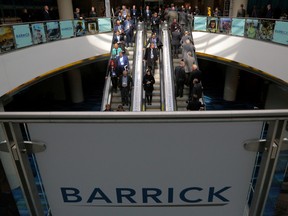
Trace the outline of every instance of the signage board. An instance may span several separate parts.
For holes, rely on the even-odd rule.
[[[154,216],[159,215],[173,216],[178,215],[208,215],[219,216],[228,215],[239,216],[243,214],[255,160],[256,153],[244,150],[244,141],[259,138],[263,122],[205,122],[201,123],[175,122],[144,122],[140,123],[125,121],[127,122],[75,123],[28,123],[29,131],[32,140],[39,140],[46,143],[47,149],[43,152],[36,154],[38,164],[50,207],[53,215],[83,215],[128,216],[137,215],[141,216],[148,215]]]

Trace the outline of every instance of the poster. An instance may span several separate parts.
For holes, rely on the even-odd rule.
[[[61,21],[59,22],[61,35],[61,38],[70,38],[74,36],[74,32],[73,21],[71,20],[67,20],[65,21]]]
[[[98,28],[99,32],[108,32],[112,30],[111,21],[111,19],[109,18],[98,18]]]
[[[11,26],[4,26],[0,27],[0,52],[3,52],[8,51],[15,48],[14,41],[14,37],[13,30]]]
[[[207,17],[201,17],[195,16],[194,19],[194,30],[202,31],[206,31],[207,29]]]
[[[86,34],[85,21],[83,20],[74,20],[74,25],[75,35],[78,36],[82,36]]]
[[[235,36],[242,36],[242,37],[244,36],[245,28],[245,19],[237,18],[233,18],[232,21],[232,25],[231,34]]]
[[[231,25],[232,19],[230,18],[222,17],[224,18],[220,18],[220,32],[227,34],[230,34],[231,30]]]
[[[46,42],[46,37],[45,33],[44,24],[42,23],[38,23],[34,24],[31,24],[31,28],[33,37],[33,43],[36,44],[40,44]]]
[[[48,41],[52,41],[60,39],[60,31],[59,27],[58,22],[48,22],[46,23],[47,31],[47,37]]]
[[[245,31],[245,36],[249,38],[254,39],[258,37],[258,31],[259,23],[257,19],[248,19],[246,20]]]
[[[273,42],[281,43],[282,44],[288,45],[288,22],[278,21],[276,21],[273,35]]]
[[[218,18],[214,17],[208,17],[208,23],[207,30],[211,33],[216,33],[218,29]]]
[[[88,25],[88,32],[91,34],[95,34],[97,32],[96,23],[94,22],[89,22]]]
[[[272,40],[274,27],[275,21],[271,20],[261,20],[259,30],[259,39],[271,41],[269,40]]]
[[[32,45],[33,44],[32,37],[29,24],[25,24],[27,25],[17,25],[13,26],[14,35],[15,37],[16,47],[19,48],[20,48]]]

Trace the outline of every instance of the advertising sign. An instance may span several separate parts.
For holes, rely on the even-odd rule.
[[[256,39],[254,38],[258,37],[258,22],[259,24],[258,20],[254,19],[247,19],[246,22],[245,36],[249,38]]]
[[[67,20],[65,21],[61,21],[59,22],[61,35],[61,38],[70,38],[74,36],[74,29],[72,20]]]
[[[216,33],[218,29],[218,18],[212,17],[208,17],[208,23],[207,30],[212,33]]]
[[[81,36],[86,34],[85,21],[83,20],[74,20],[74,24],[75,34],[77,36]]]
[[[46,42],[46,38],[45,34],[44,25],[43,23],[35,23],[37,24],[32,24],[31,26],[33,38],[33,42],[34,44],[38,44]]]
[[[231,24],[232,20],[231,18],[223,17],[224,18],[220,18],[220,32],[227,34],[230,34],[231,30]]]
[[[33,44],[32,39],[31,33],[30,29],[29,24],[25,24],[27,25],[17,25],[13,26],[14,35],[15,37],[16,47],[19,48],[29,46]]]
[[[111,19],[109,18],[98,18],[98,24],[99,32],[108,32],[112,30],[111,21]]]
[[[148,216],[163,215],[167,216],[184,215],[208,215],[219,216],[228,215],[239,216],[243,214],[255,160],[256,153],[244,150],[244,141],[259,138],[263,122],[216,122],[194,123],[165,121],[165,123],[157,122],[135,122],[131,123],[125,122],[78,123],[28,123],[29,131],[32,140],[38,140],[46,143],[46,150],[36,155],[43,183],[53,215],[86,216],[102,215],[109,216]]]
[[[8,51],[15,48],[14,43],[14,39],[13,30],[11,26],[1,26],[0,29],[0,52],[3,52]]]
[[[91,34],[95,34],[97,31],[96,26],[96,22],[89,22],[88,25],[88,32]]]
[[[276,21],[273,35],[273,42],[281,43],[282,44],[288,45],[288,22],[278,21]]]
[[[259,30],[259,38],[263,40],[268,40],[268,41],[272,40],[274,27],[275,23],[275,21],[273,20],[261,20]]]
[[[232,25],[231,34],[235,36],[244,36],[245,28],[245,19],[235,18],[233,18],[232,23]]]
[[[207,17],[201,17],[195,16],[194,19],[194,30],[202,31],[206,31],[207,29]]]
[[[52,41],[60,39],[60,31],[59,27],[58,22],[48,22],[46,23],[47,29],[47,39],[50,41]]]

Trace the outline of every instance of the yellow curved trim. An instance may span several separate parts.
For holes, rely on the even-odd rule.
[[[248,65],[238,62],[228,59],[222,57],[216,56],[213,55],[200,52],[196,52],[196,55],[202,57],[213,60],[214,61],[216,60],[221,62],[225,62],[228,64],[242,68],[252,72],[253,73],[263,76],[269,79],[280,83],[283,84],[287,85],[287,82],[270,74],[270,73],[263,71]]]
[[[110,53],[106,53],[108,54],[104,54],[96,56],[95,56],[81,60],[71,63],[62,66],[49,71],[30,80],[11,90],[4,94],[4,96],[6,96],[14,93],[21,90],[21,89],[26,87],[32,84],[33,83],[52,75],[53,74],[61,72],[66,71],[74,67],[85,64],[91,63],[96,60],[105,57],[110,57]]]

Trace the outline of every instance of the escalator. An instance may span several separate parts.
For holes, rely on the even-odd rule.
[[[103,93],[101,110],[105,110],[105,108],[106,104],[110,104],[111,108],[113,111],[117,110],[118,106],[123,104],[122,103],[121,96],[121,92],[118,87],[116,92],[114,92],[112,88],[112,83],[110,75],[107,71],[107,78],[104,87]],[[129,62],[128,74],[132,76],[133,76],[132,72],[134,69],[134,59],[133,61],[134,56],[134,52],[136,45],[136,43],[132,43],[133,47],[125,47],[125,55],[127,55]],[[132,105],[131,102],[131,96],[130,98],[130,102],[127,106],[126,103],[123,107],[125,111],[129,111],[130,110]],[[109,67],[109,63],[112,58],[112,54],[110,54],[110,57],[108,63],[107,70],[108,72]],[[112,53],[113,45],[113,41],[112,43],[110,53]]]
[[[187,108],[187,102],[189,98],[189,86],[185,85],[184,84],[183,97],[177,97],[176,99],[177,111],[187,111],[186,106]],[[176,56],[173,55],[173,69],[175,70],[176,67],[179,66],[181,59],[185,58],[182,55],[182,49],[180,46],[178,54],[179,53],[181,53]],[[195,59],[195,63],[198,67],[199,71],[200,69],[198,63],[196,54],[195,49],[192,54],[192,55]],[[202,93],[202,98],[199,99],[200,102],[205,105],[203,100],[204,96]],[[191,31],[190,36],[192,44],[194,44],[192,33]]]
[[[162,111],[161,94],[160,72],[161,65],[160,62],[160,55],[161,50],[158,50],[158,52],[159,56],[157,61],[156,62],[156,63],[153,76],[154,76],[155,81],[152,100],[151,106],[146,103],[145,102],[143,103],[145,112],[146,111]],[[152,36],[152,32],[151,30],[147,30],[146,33],[146,41]],[[146,48],[150,46],[150,42],[149,44],[147,41],[145,46]],[[143,96],[144,102],[145,100],[145,93],[144,91]],[[143,73],[144,74],[145,74],[146,68],[146,66]]]

